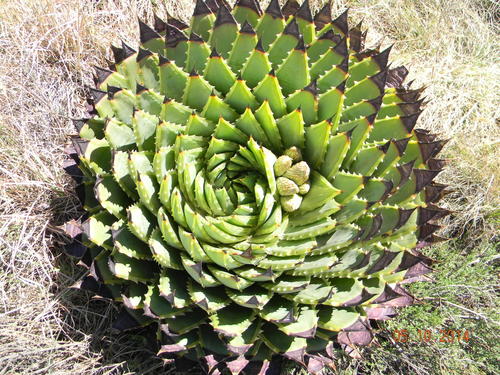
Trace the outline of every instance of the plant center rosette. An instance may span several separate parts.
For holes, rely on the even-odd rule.
[[[96,88],[91,89],[91,117],[76,122],[78,130],[66,167],[78,182],[77,191],[87,212],[82,223],[70,222],[65,227],[76,241],[66,247],[69,253],[80,257],[89,271],[78,285],[103,297],[123,302],[124,310],[115,324],[120,330],[156,323],[160,354],[166,358],[184,357],[201,362],[213,374],[228,368],[231,373],[265,374],[274,355],[282,355],[304,365],[312,373],[334,364],[336,345],[356,356],[358,347],[374,340],[369,321],[395,316],[394,307],[409,305],[413,299],[400,284],[424,278],[431,262],[416,249],[440,239],[433,234],[439,227],[434,221],[448,213],[434,204],[445,194],[445,186],[432,181],[445,163],[435,157],[444,144],[426,131],[413,128],[421,111],[420,90],[412,90],[402,84],[407,72],[405,68],[387,68],[389,50],[364,49],[364,35],[359,26],[349,29],[346,12],[332,21],[328,3],[313,17],[307,1],[300,5],[290,0],[282,9],[276,0],[263,12],[255,0],[239,0],[232,9],[225,1],[198,1],[189,25],[169,16],[167,23],[156,17],[154,29],[141,22],[141,46],[137,51],[126,45],[113,48],[115,60],[108,69],[96,68]]]

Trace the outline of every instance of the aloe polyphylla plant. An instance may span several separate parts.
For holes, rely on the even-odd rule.
[[[274,355],[288,357],[315,373],[334,363],[335,346],[357,355],[357,347],[373,341],[370,322],[395,316],[395,307],[411,304],[414,299],[400,284],[424,279],[432,261],[419,252],[424,245],[438,241],[436,220],[449,213],[434,204],[446,193],[445,186],[433,181],[445,162],[434,157],[445,144],[427,131],[414,128],[422,107],[421,90],[402,85],[408,70],[388,67],[389,49],[365,49],[361,25],[349,29],[346,11],[333,21],[328,3],[313,17],[307,0],[300,5],[294,0],[288,1],[282,9],[277,0],[272,0],[264,12],[256,0],[238,0],[232,9],[226,1],[198,0],[189,25],[169,16],[167,23],[157,17],[153,29],[140,21],[141,43],[137,51],[125,44],[113,48],[115,61],[106,69],[96,68],[96,88],[90,89],[90,117],[75,122],[80,135],[74,137],[67,168],[79,182],[78,189],[86,214],[83,222],[65,225],[75,241],[66,248],[90,269],[78,286],[123,303],[124,311],[115,325],[121,330],[156,323],[160,354],[166,359],[184,357],[198,361],[212,374],[228,368],[231,373],[265,374]]]

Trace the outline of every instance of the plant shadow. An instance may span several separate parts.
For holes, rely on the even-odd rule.
[[[51,218],[47,234],[51,236],[52,250],[56,267],[59,271],[55,276],[51,292],[56,300],[60,310],[61,329],[58,339],[62,341],[88,341],[88,357],[95,359],[92,374],[113,374],[130,373],[140,375],[173,374],[203,374],[201,368],[181,366],[175,366],[156,356],[158,350],[156,336],[156,327],[152,325],[142,328],[119,332],[112,325],[122,309],[120,304],[112,301],[97,297],[88,291],[75,288],[79,280],[88,273],[88,269],[78,258],[68,255],[65,250],[72,240],[67,236],[61,228],[64,224],[72,220],[80,221],[85,214],[71,184],[66,191],[52,192],[50,203]]]

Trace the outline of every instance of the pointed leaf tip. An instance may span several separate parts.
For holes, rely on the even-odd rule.
[[[310,7],[309,0],[304,0],[301,6],[297,12],[296,17],[300,18],[306,21],[311,23],[313,22],[313,18],[312,13]]]
[[[399,140],[394,141],[394,143],[397,149],[399,156],[402,156],[404,152],[405,151],[409,141],[410,141],[411,137],[407,137]]]
[[[91,97],[92,101],[93,99],[94,104],[96,104],[105,97],[107,96],[107,92],[97,89],[93,88],[89,88]]]
[[[191,42],[195,42],[204,43],[204,40],[197,34],[193,32],[191,32],[189,37],[189,41]]]
[[[384,92],[388,71],[389,70],[385,69],[370,78],[371,81],[375,83],[381,92]]]
[[[188,40],[187,36],[175,26],[168,24],[167,23],[166,30],[166,37],[165,39],[167,48],[175,48],[180,42]]]
[[[141,44],[143,44],[153,39],[161,38],[161,37],[158,33],[145,23],[139,19],[138,18],[140,34],[140,38]]]
[[[384,70],[387,66],[390,53],[393,47],[393,45],[392,45],[387,48],[378,54],[374,56],[373,55],[373,59],[377,64],[381,70]]]
[[[220,56],[216,49],[215,45],[212,49],[210,56],[210,58],[220,58]]]
[[[153,55],[153,53],[151,51],[144,49],[140,47],[139,46],[139,51],[136,58],[137,62],[139,62],[148,57]]]
[[[417,121],[422,111],[420,111],[416,113],[411,115],[402,117],[400,118],[408,133],[411,133],[416,124]]]
[[[242,7],[252,10],[260,16],[262,16],[262,11],[259,4],[257,0],[237,0],[235,4],[235,6]]]
[[[166,57],[161,54],[159,56],[159,66],[163,66],[171,63],[171,61]]]
[[[279,0],[271,0],[271,1],[265,11],[265,13],[270,15],[274,18],[278,18],[283,19],[283,14],[280,7]]]
[[[205,2],[206,4],[213,14],[216,14],[219,8],[219,1],[217,0],[205,0]]]
[[[240,30],[240,33],[250,34],[251,35],[255,35],[256,33],[252,26],[251,25],[248,21],[245,21]]]
[[[167,23],[159,17],[158,16],[156,13],[153,14],[154,18],[154,30],[159,33],[165,32],[167,27]]]
[[[332,22],[331,13],[332,13],[331,6],[331,1],[327,1],[314,17],[314,22],[317,30],[321,30],[324,27]]]
[[[300,36],[299,26],[298,25],[295,18],[293,18],[284,29],[283,34],[293,35],[294,36],[297,38],[301,37]]]
[[[376,111],[377,112],[378,112],[382,104],[384,94],[379,96],[373,99],[366,101],[370,104],[371,104]]]
[[[415,176],[416,182],[416,189],[415,187],[416,192],[420,192],[423,188],[430,184],[435,177],[442,171],[438,170],[433,170],[417,169],[413,169],[413,172]]]
[[[343,13],[339,15],[336,19],[332,21],[333,25],[337,28],[345,35],[347,34],[349,29],[348,22],[348,13],[349,9],[346,9]]]
[[[125,43],[125,42],[122,41],[122,42],[123,60],[127,59],[127,58],[136,53],[136,51]]]
[[[196,4],[193,13],[193,17],[205,15],[209,14],[213,14],[211,10],[203,0],[196,0]]]
[[[300,5],[298,1],[296,0],[288,0],[284,5],[282,9],[282,14],[287,18],[296,14],[300,7]]]
[[[136,83],[136,93],[139,94],[143,92],[148,90],[148,88],[138,83]],[[134,108],[134,112],[138,109]]]
[[[119,64],[124,59],[123,55],[123,51],[122,48],[111,45],[111,48],[115,62],[115,64]]]
[[[436,159],[432,158],[428,160],[427,159],[427,164],[431,170],[440,170],[444,168],[447,165],[448,161],[449,160],[443,159]]]
[[[262,39],[258,39],[257,43],[254,49],[256,50],[264,53],[265,51],[262,44]]]
[[[96,76],[96,86],[100,86],[106,79],[108,77],[112,74],[115,73],[111,70],[107,69],[96,66],[94,66],[94,68]]]
[[[224,24],[232,24],[237,25],[237,23],[230,11],[225,7],[227,6],[221,6],[218,10],[216,18],[214,25],[214,29]]]
[[[315,80],[314,78],[305,88],[304,86],[304,91],[307,91],[316,96],[318,95],[319,91],[316,78]]]
[[[81,128],[86,124],[89,119],[90,118],[83,118],[81,119],[73,119],[72,122],[77,132],[80,132]]]
[[[305,52],[306,49],[304,39],[301,35],[298,42],[294,49],[300,51]]]
[[[387,79],[386,86],[392,88],[401,88],[404,81],[409,73],[409,72],[405,66],[400,66],[389,70]],[[407,86],[409,87],[411,85],[411,81]]]
[[[334,48],[333,46],[333,51],[341,55],[341,56],[348,57],[348,50],[347,43],[347,39],[345,36]]]
[[[178,19],[173,17],[167,12],[167,22],[172,25],[176,27],[180,30],[183,30],[189,28],[189,25]]]

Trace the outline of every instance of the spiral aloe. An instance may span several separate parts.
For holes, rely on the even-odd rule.
[[[441,239],[433,233],[440,227],[434,222],[448,213],[434,204],[446,193],[445,186],[432,181],[445,164],[435,156],[445,144],[427,131],[414,128],[422,107],[421,90],[402,85],[408,71],[403,67],[388,69],[389,49],[365,49],[361,25],[349,29],[346,11],[333,21],[328,3],[313,17],[307,0],[301,5],[292,0],[281,8],[277,0],[272,0],[264,12],[256,0],[238,0],[233,9],[226,1],[198,0],[189,25],[169,16],[167,22],[156,17],[153,29],[140,21],[141,44],[137,51],[125,44],[113,48],[115,61],[106,69],[96,68],[96,88],[90,88],[90,118],[76,121],[77,131],[66,167],[79,183],[77,190],[87,213],[82,224],[71,222],[65,227],[76,241],[66,247],[68,252],[81,258],[90,271],[77,285],[124,304],[124,311],[115,327],[123,329],[156,323],[160,354],[167,358],[186,357],[198,361],[214,374],[226,367],[233,373],[264,374],[276,353],[302,364],[313,373],[334,363],[334,345],[356,354],[356,346],[369,344],[373,338],[369,321],[393,317],[396,307],[412,304],[413,298],[400,284],[421,279],[430,271],[431,260],[418,249]]]

